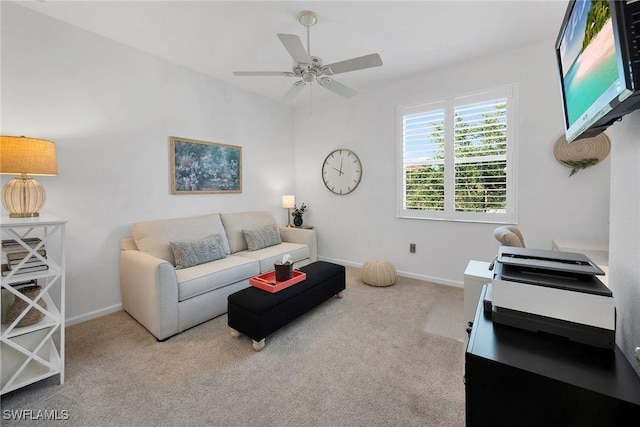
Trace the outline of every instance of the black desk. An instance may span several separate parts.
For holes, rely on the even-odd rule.
[[[494,325],[489,314],[484,312],[482,304],[486,290],[486,284],[481,294],[465,356],[466,426],[605,426],[632,425],[640,420],[640,379],[618,347],[613,350],[601,349],[583,344],[575,343],[562,338],[538,333],[533,333],[503,325]]]

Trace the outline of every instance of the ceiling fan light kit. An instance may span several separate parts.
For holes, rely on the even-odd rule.
[[[292,71],[237,71],[232,74],[236,76],[278,76],[299,78],[285,94],[282,99],[286,101],[292,100],[305,86],[317,83],[322,87],[345,98],[350,98],[356,95],[357,91],[327,76],[379,66],[383,64],[380,55],[376,53],[350,59],[330,64],[324,65],[322,59],[311,55],[310,42],[310,27],[314,26],[318,20],[316,14],[311,11],[302,11],[297,16],[298,22],[307,29],[307,45],[306,50],[301,40],[297,35],[283,34],[276,34],[294,62]]]

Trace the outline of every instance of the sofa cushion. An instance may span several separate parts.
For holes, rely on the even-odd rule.
[[[243,228],[243,234],[245,238],[247,245],[249,251],[253,251],[276,245],[281,243],[281,239],[278,227],[275,225],[268,225],[261,227],[247,230]]]
[[[260,266],[260,273],[263,273],[274,270],[274,262],[282,259],[283,254],[290,254],[294,262],[296,262],[309,258],[310,254],[310,250],[308,245],[295,243],[282,242],[281,244],[254,251],[248,251],[248,250],[237,252],[233,255],[248,258],[258,261]]]
[[[225,230],[231,253],[247,250],[248,248],[243,232],[244,229],[254,229],[269,225],[278,225],[271,211],[258,211],[256,212],[222,213],[220,215]]]
[[[170,242],[170,246],[172,250],[176,263],[175,265],[176,269],[182,269],[224,258],[226,255],[222,246],[220,234],[218,233],[195,241],[185,242]]]
[[[260,274],[259,265],[255,260],[231,255],[219,260],[190,267],[184,269],[176,270],[176,276],[178,283],[178,300],[182,301],[213,290],[247,279],[256,275]]]
[[[209,214],[200,216],[140,222],[132,225],[132,236],[139,250],[170,262],[175,266],[175,260],[169,242],[192,241],[202,238],[209,235],[219,233],[221,237],[221,243],[226,254],[230,254],[230,250],[225,231],[219,214]]]

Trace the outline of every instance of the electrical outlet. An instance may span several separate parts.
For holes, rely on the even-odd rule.
[[[410,253],[415,253],[416,251],[416,244],[414,243],[410,243]]]

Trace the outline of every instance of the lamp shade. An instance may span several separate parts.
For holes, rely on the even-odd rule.
[[[283,195],[282,198],[282,207],[285,208],[294,208],[295,206],[295,196],[293,195]]]
[[[12,217],[32,217],[39,216],[39,211],[42,207],[46,199],[46,193],[44,187],[34,179],[26,175],[58,175],[55,145],[52,141],[32,138],[9,136],[0,136],[0,174],[10,174],[19,175],[5,185],[2,192],[2,203]]]
[[[49,176],[58,174],[55,143],[47,140],[24,137],[8,136],[0,136],[0,173],[5,174],[24,174]]]

